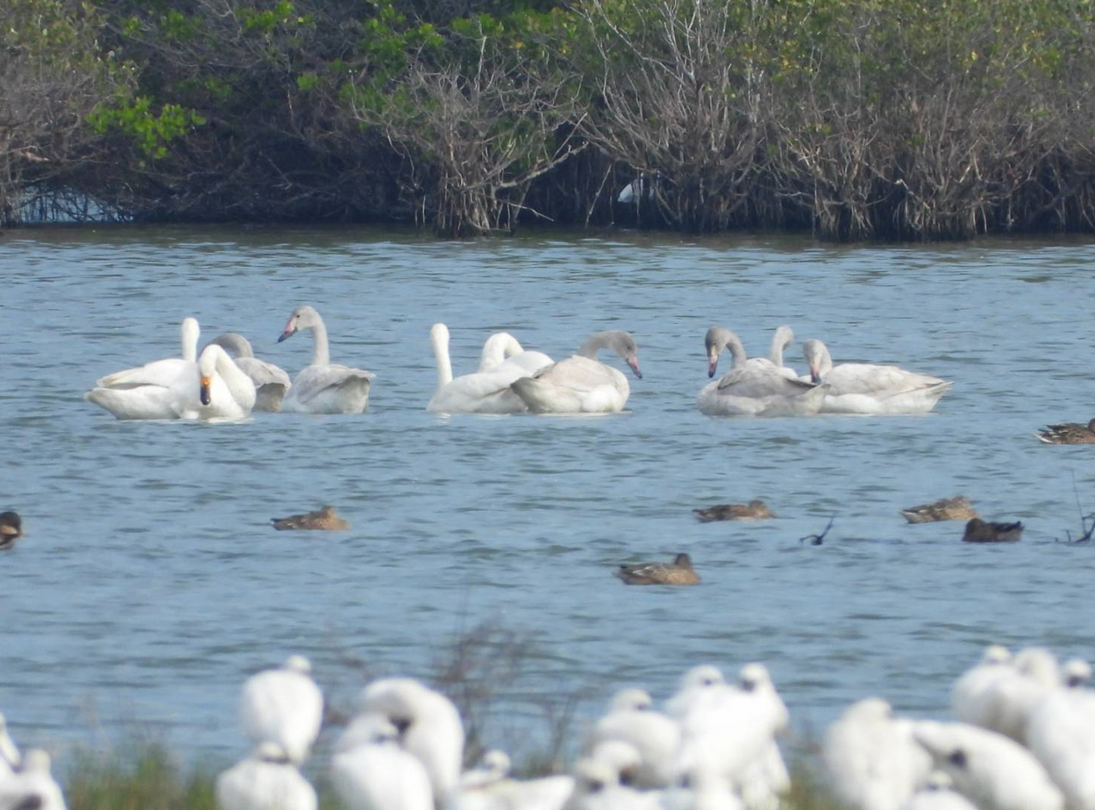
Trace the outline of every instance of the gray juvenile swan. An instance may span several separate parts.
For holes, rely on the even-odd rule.
[[[299,372],[282,402],[282,412],[325,414],[357,414],[366,411],[371,384],[375,376],[372,372],[330,363],[327,329],[318,312],[312,306],[302,305],[293,311],[278,342],[282,342],[303,330],[312,330],[314,338],[314,353],[312,363]]]
[[[719,356],[728,347],[734,360],[731,370],[719,379],[706,385],[698,394],[697,404],[701,412],[709,415],[732,416],[800,416],[817,414],[825,394],[823,387],[788,376],[783,369],[765,358],[748,359],[740,338],[733,332],[721,326],[712,326],[705,335],[705,346],[709,364],[708,373],[711,377],[716,373]]]
[[[290,376],[279,367],[271,363],[255,358],[251,344],[243,335],[233,332],[222,334],[209,343],[223,347],[233,358],[237,366],[250,377],[255,386],[257,394],[254,410],[272,412],[280,411],[282,401],[291,384]]]
[[[642,379],[635,340],[629,333],[622,331],[604,331],[592,335],[581,347],[576,355],[543,368],[533,376],[522,377],[512,383],[511,388],[533,413],[608,413],[622,410],[629,396],[629,383],[621,372],[595,359],[600,349],[610,349],[623,359],[638,378]]]

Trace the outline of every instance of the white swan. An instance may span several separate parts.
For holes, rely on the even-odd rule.
[[[251,344],[242,334],[232,332],[221,334],[210,343],[219,345],[230,353],[238,367],[250,377],[256,389],[256,402],[253,410],[272,412],[280,411],[283,397],[291,386],[289,375],[279,367],[271,363],[255,358]]]
[[[742,342],[735,333],[721,326],[712,326],[704,337],[709,364],[708,376],[715,376],[720,353],[726,348],[730,349],[733,361],[731,371],[702,388],[697,397],[697,405],[701,412],[709,415],[774,417],[779,416],[806,416],[818,413],[826,392],[824,387],[789,376],[767,358],[747,358]]]
[[[314,340],[313,362],[298,373],[282,402],[282,412],[325,414],[357,414],[366,411],[371,384],[375,376],[372,372],[330,363],[328,333],[322,318],[312,306],[302,305],[293,311],[278,342],[282,342],[302,330],[312,329]]]
[[[894,414],[917,414],[930,412],[954,382],[905,370],[896,366],[852,363],[833,366],[828,349],[821,340],[813,339],[805,342],[803,349],[812,381],[828,384],[831,388],[822,406],[822,413],[867,414],[875,415]]]
[[[426,770],[433,795],[439,806],[448,800],[459,786],[464,746],[464,730],[458,711],[447,697],[410,678],[393,678],[374,681],[361,692],[360,703],[364,714],[385,717],[399,729],[401,747],[416,757]]]
[[[180,365],[172,374],[159,369],[146,376],[138,374],[127,376],[123,382],[111,387],[97,387],[85,394],[85,399],[109,411],[118,419],[238,419],[249,415],[255,403],[255,388],[249,377],[241,371],[220,346],[210,345],[204,349],[197,363],[179,360]]]
[[[917,788],[926,781],[931,769],[931,760],[914,740],[908,722],[895,719],[887,701],[877,698],[868,698],[851,705],[828,729],[825,735],[822,754],[827,782],[838,802],[852,810],[897,810],[911,798]]]
[[[148,363],[142,366],[127,369],[104,376],[96,381],[96,386],[103,388],[118,388],[137,387],[145,385],[168,385],[180,371],[190,367],[185,364],[194,364],[197,359],[197,347],[200,334],[200,328],[196,318],[188,317],[182,321],[180,329],[181,345],[181,358],[169,358]]]
[[[520,343],[509,333],[499,332],[491,335],[484,343],[478,372],[494,371],[507,365],[513,365],[531,374],[555,361],[542,352],[524,350]]]
[[[610,704],[609,712],[596,723],[585,743],[586,753],[592,752],[601,743],[614,740],[626,742],[633,746],[639,754],[640,761],[633,774],[634,785],[645,788],[665,788],[673,784],[677,777],[677,762],[681,745],[681,730],[677,722],[666,715],[653,710],[650,695],[639,689],[625,689],[614,696]]]
[[[742,668],[738,685],[730,686],[721,680],[718,671],[710,667],[697,668],[686,674],[681,690],[667,705],[667,711],[678,719],[682,730],[682,747],[679,763],[682,770],[688,772],[698,770],[721,774],[736,786],[758,761],[769,755],[775,735],[787,727],[789,717],[786,707],[776,692],[765,667],[754,662]]]
[[[485,345],[480,370],[485,366],[489,369],[453,378],[449,347],[449,331],[443,323],[437,323],[431,328],[430,337],[437,364],[437,387],[427,406],[428,411],[443,413],[490,413],[495,414],[522,413],[527,411],[525,404],[509,387],[512,382],[537,370],[529,370],[522,362],[537,363],[534,356],[518,362],[525,355],[539,355],[545,361],[544,365],[550,364],[550,358],[537,352],[524,352],[516,340],[506,333],[492,336]],[[508,349],[513,355],[507,358],[504,354]]]
[[[1018,743],[997,733],[964,723],[941,723],[921,720],[913,725],[913,737],[933,758],[935,766],[950,776],[956,789],[982,810],[1064,810],[1064,798],[1035,757]]]
[[[979,663],[959,677],[952,688],[951,705],[952,712],[958,720],[984,727],[992,727],[995,719],[995,702],[994,687],[999,680],[1013,675],[1012,657],[1009,651],[1001,645],[993,644],[986,648]]]
[[[323,712],[323,699],[321,691],[311,678],[311,665],[305,657],[294,655],[289,658],[282,667],[260,672],[248,679],[243,688],[240,703],[240,714],[244,730],[253,743],[273,742],[279,744],[292,762],[299,764],[306,758],[319,733]]]
[[[282,747],[273,742],[264,742],[247,758],[219,775],[215,783],[215,797],[219,810],[316,810],[318,803],[316,792],[312,786],[297,770]]]
[[[61,788],[51,775],[51,757],[45,750],[33,749],[26,753],[19,771],[0,783],[0,807],[4,810],[20,810],[24,808],[39,810],[66,810],[66,805]]]
[[[534,375],[518,378],[510,387],[533,413],[605,413],[622,411],[629,395],[629,385],[626,377],[619,371],[597,360],[596,355],[600,349],[611,349],[627,363],[637,378],[642,379],[635,340],[629,333],[622,331],[607,331],[594,334],[581,346],[576,355],[543,368]]]
[[[399,733],[394,725],[383,716],[369,714],[357,717],[339,739],[331,764],[331,779],[343,805],[350,810],[434,810],[435,806],[429,778],[425,768],[416,756],[398,746]]]
[[[1095,810],[1095,692],[1084,688],[1061,686],[1052,690],[1031,714],[1026,731],[1027,744],[1065,796],[1068,807],[1074,810]]]

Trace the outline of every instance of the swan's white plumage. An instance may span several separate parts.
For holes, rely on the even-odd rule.
[[[979,725],[1003,734],[1020,743],[1025,743],[1026,728],[1031,714],[1052,689],[1061,684],[1061,674],[1055,657],[1047,650],[1037,647],[1029,647],[1018,652],[1005,674],[995,679],[984,691],[984,701],[989,709]]]
[[[565,805],[566,810],[661,810],[658,796],[654,793],[638,791],[619,784],[615,770],[611,764],[593,758],[584,758],[575,763],[573,770],[574,782],[573,790]]]
[[[0,713],[0,782],[15,773],[21,762],[21,756],[18,748],[9,734],[5,717]]]
[[[1041,765],[1030,752],[1014,741],[1000,734],[965,723],[943,723],[924,721],[915,724],[912,732],[915,739],[933,758],[936,767],[950,775],[956,789],[982,810],[1064,810],[1064,798]]]
[[[34,808],[34,810],[67,810],[63,792],[51,774],[51,757],[46,751],[39,749],[30,749],[22,759],[21,769],[0,782],[0,810],[20,810],[20,808]]]
[[[1069,810],[1095,810],[1095,691],[1083,688],[1062,686],[1051,690],[1031,713],[1026,730],[1027,745],[1065,795]]]
[[[118,419],[236,419],[250,415],[256,399],[255,388],[249,377],[241,371],[220,346],[210,345],[205,348],[196,363],[183,361],[172,374],[160,370],[152,375],[128,375],[116,386],[95,388],[84,396],[87,400],[109,411]],[[203,402],[202,379],[208,379],[208,402]]]
[[[458,711],[447,697],[410,678],[392,678],[375,681],[363,690],[359,701],[364,714],[384,716],[400,730],[400,743],[403,749],[417,757],[426,770],[434,795],[439,803],[445,802],[459,786],[464,744],[464,730]]]
[[[316,810],[318,803],[315,790],[288,759],[286,752],[276,743],[266,742],[259,745],[252,755],[219,775],[215,784],[215,796],[219,810]]]
[[[626,689],[614,696],[608,713],[595,724],[585,743],[586,752],[592,751],[599,743],[612,740],[623,741],[633,746],[640,755],[640,761],[634,772],[634,784],[644,788],[664,788],[674,783],[677,776],[677,765],[681,744],[681,730],[677,722],[666,715],[653,710],[650,696],[642,690]]]
[[[878,698],[868,698],[853,704],[828,729],[825,735],[822,753],[824,769],[830,789],[837,801],[854,810],[898,810],[926,779],[930,770],[930,760],[914,741],[908,723],[896,720],[888,703]]]
[[[992,727],[995,715],[995,697],[993,693],[994,685],[1002,678],[1010,677],[1013,673],[1011,654],[1005,647],[993,644],[986,648],[979,663],[961,675],[952,688],[951,707],[953,715],[961,721],[984,727]]]
[[[256,389],[256,402],[253,410],[269,412],[280,412],[282,399],[291,386],[291,380],[288,374],[278,366],[255,357],[250,342],[240,333],[224,333],[211,341],[228,351],[236,364],[252,381]]]
[[[667,711],[680,722],[682,733],[682,743],[679,767],[686,772],[702,771],[722,775],[733,784],[748,775],[752,766],[767,755],[776,735],[787,727],[789,716],[786,708],[772,684],[766,668],[759,664],[749,664],[742,668],[738,685],[730,686],[719,680],[718,671],[711,667],[696,668],[687,673],[677,694],[667,703]]]
[[[768,360],[782,375],[792,379],[798,379],[797,372],[784,364],[784,352],[794,340],[794,333],[790,326],[780,325],[776,329],[771,342]]]
[[[925,413],[931,410],[953,383],[939,378],[908,371],[897,366],[853,363],[834,366],[827,348],[819,339],[805,341],[803,351],[813,381],[829,385],[830,389],[822,406],[822,413],[865,414],[872,415]]]
[[[597,351],[603,348],[611,349],[627,363],[641,380],[635,341],[630,334],[620,331],[598,332],[587,340],[579,350],[578,354],[543,368],[532,376],[521,377],[511,384],[511,388],[520,398],[529,410],[535,413],[608,413],[623,410],[629,396],[629,382],[623,373],[595,359]]]
[[[188,317],[182,321],[180,328],[181,350],[181,358],[170,358],[154,361],[138,367],[127,369],[104,376],[96,381],[96,386],[102,388],[123,388],[150,385],[168,385],[181,372],[197,361],[197,347],[200,335],[200,328],[196,318]]]
[[[321,691],[310,676],[310,664],[302,656],[291,656],[281,668],[262,671],[249,678],[243,686],[240,703],[240,715],[245,733],[256,745],[269,741],[281,746],[291,761],[298,764],[306,758],[319,733],[323,715],[323,699]]]
[[[945,772],[935,771],[930,775],[926,784],[917,790],[909,800],[901,806],[900,810],[978,810],[969,800],[953,789],[953,781]]]
[[[549,358],[537,352],[524,352],[514,338],[506,333],[500,333],[488,339],[480,366],[480,371],[454,378],[449,351],[449,331],[445,324],[437,323],[431,329],[430,336],[437,365],[437,387],[427,406],[429,411],[441,413],[478,413],[501,414],[527,412],[526,406],[510,388],[511,383],[551,362]],[[538,366],[537,355],[547,362]],[[506,358],[503,352],[513,352],[512,356]]]
[[[349,810],[434,810],[434,800],[429,777],[421,761],[413,754],[402,749],[398,743],[398,733],[394,725],[381,715],[365,715],[356,719],[339,740],[331,764],[332,783],[344,806]]]
[[[284,341],[301,330],[312,330],[314,340],[313,362],[297,374],[283,400],[281,408],[282,412],[325,414],[357,414],[366,411],[372,382],[375,376],[372,372],[331,363],[327,330],[324,322],[316,310],[307,304],[294,309],[278,342]]]

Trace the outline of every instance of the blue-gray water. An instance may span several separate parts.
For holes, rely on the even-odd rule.
[[[536,704],[580,690],[586,717],[619,685],[640,685],[662,699],[688,666],[713,662],[732,675],[747,660],[766,661],[799,729],[820,728],[851,700],[878,693],[913,714],[943,714],[952,680],[991,642],[1048,645],[1061,655],[1095,656],[1091,587],[1095,548],[1055,542],[1080,525],[1077,502],[1095,511],[1093,447],[1045,447],[1031,433],[1046,422],[1091,419],[1095,247],[1087,243],[1002,241],[939,247],[836,247],[778,238],[688,241],[667,237],[559,235],[454,244],[370,230],[127,229],[9,231],[0,242],[3,354],[0,364],[1,506],[23,513],[28,536],[0,559],[0,704],[18,741],[60,750],[149,730],[187,757],[227,761],[245,750],[234,716],[238,688],[247,675],[296,651],[312,657],[318,682],[344,700],[362,683],[358,660],[373,674],[426,675],[448,640],[484,622],[532,639],[539,653],[507,699],[518,720],[496,724],[547,736]],[[311,358],[310,335],[275,343],[293,306],[307,302],[319,308],[331,331],[333,360],[376,372],[368,414],[356,418],[257,414],[244,424],[121,423],[80,397],[104,373],[178,353],[178,322],[194,314],[206,339],[231,329],[249,336],[258,355],[295,372]],[[801,340],[822,337],[836,359],[889,362],[957,381],[932,415],[725,421],[698,414],[694,396],[707,380],[702,335],[714,322],[732,327],[760,355],[780,322],[797,331],[788,362],[801,368]],[[427,330],[437,320],[450,325],[456,374],[472,371],[489,332],[509,329],[527,346],[562,358],[594,330],[623,327],[636,335],[643,369],[624,414],[597,418],[434,416],[424,411],[436,379]],[[1000,547],[964,546],[959,523],[907,526],[897,509],[957,493],[968,494],[984,516],[1028,523],[1022,543]],[[691,589],[628,588],[610,575],[617,562],[667,557],[688,550],[704,580]],[[268,519],[333,503],[354,526],[341,534],[274,532]],[[781,517],[756,524],[698,524],[693,507],[763,497]],[[835,524],[820,548],[798,542],[836,514]]]

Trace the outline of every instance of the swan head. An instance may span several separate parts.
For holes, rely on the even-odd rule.
[[[777,346],[781,349],[785,349],[794,341],[794,333],[791,327],[787,325],[779,325],[775,331],[773,338],[773,345]]]
[[[1004,646],[997,644],[990,644],[984,651],[980,663],[984,665],[995,665],[1008,664],[1013,660],[1010,651]]]
[[[744,360],[744,350],[740,340],[734,332],[722,326],[711,326],[705,336],[705,347],[709,365],[708,374],[709,378],[713,378],[717,370],[718,360],[723,350],[730,344],[735,354],[735,364],[739,362],[738,353],[742,355],[741,360]]]
[[[335,752],[344,752],[363,745],[376,745],[397,744],[399,740],[399,732],[395,726],[382,715],[366,714],[355,718],[340,736],[335,746]]]
[[[288,320],[285,328],[278,339],[279,343],[293,336],[299,331],[313,328],[323,322],[315,308],[308,305],[302,305],[295,308]]]
[[[483,754],[480,761],[481,766],[493,776],[499,779],[501,779],[508,775],[511,769],[512,765],[510,757],[503,751],[499,749],[490,749]]]
[[[501,364],[506,359],[524,351],[520,343],[510,334],[506,332],[500,332],[490,335],[483,345],[481,356],[481,361],[478,371],[483,372],[489,371]]]
[[[699,688],[705,689],[726,684],[722,673],[718,668],[711,665],[700,665],[691,669],[682,676],[679,686],[680,691]]]
[[[612,699],[609,705],[609,712],[648,711],[652,709],[653,703],[651,696],[645,691],[637,688],[629,688],[618,692]]]
[[[187,317],[182,321],[180,329],[183,359],[193,361],[196,359],[197,351],[197,346],[200,335],[200,328],[197,320],[192,317]]]
[[[611,768],[615,776],[615,781],[622,785],[628,785],[633,782],[635,773],[642,764],[642,756],[639,750],[632,744],[623,740],[615,739],[610,739],[598,743],[590,754],[590,758]]]
[[[443,323],[436,323],[431,327],[430,334],[430,338],[433,345],[442,345],[447,346],[450,338],[450,334],[447,326]]]
[[[309,659],[301,655],[292,655],[287,659],[283,665],[283,669],[305,675],[310,675],[312,671],[312,667]],[[330,509],[330,507],[325,507],[325,509]]]
[[[200,382],[200,401],[203,406],[209,406],[211,402],[211,390],[214,376],[220,363],[225,362],[231,363],[231,360],[221,346],[211,343],[202,352],[198,360],[198,366]]]
[[[619,330],[597,332],[589,337],[578,350],[577,355],[593,359],[599,349],[606,348],[610,349],[625,361],[637,378],[642,379],[642,375],[637,356],[637,345],[631,333]]]
[[[809,339],[803,345],[803,354],[809,368],[811,378],[814,383],[820,383],[824,374],[831,370],[832,364],[830,355],[824,343],[817,339]]]
[[[749,663],[740,669],[738,682],[739,688],[747,692],[752,692],[766,687],[770,689],[774,688],[771,681],[770,675],[767,669],[763,664],[757,663]]]
[[[1092,677],[1092,667],[1086,660],[1075,658],[1067,661],[1062,668],[1062,679],[1064,684],[1070,688],[1079,688],[1089,681]]]

